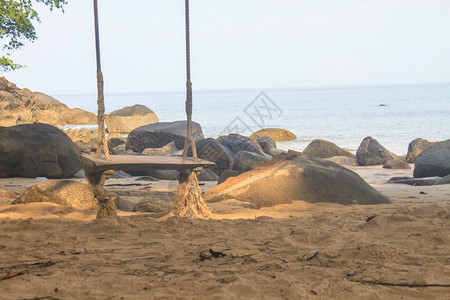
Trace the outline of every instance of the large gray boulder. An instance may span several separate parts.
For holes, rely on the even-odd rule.
[[[265,162],[271,160],[272,157],[269,155],[261,155],[253,152],[245,151],[239,151],[239,152],[235,154],[234,159],[235,161],[233,169],[239,171],[247,171],[252,169],[259,165],[260,163]]]
[[[271,162],[266,163],[255,169],[244,173],[236,177],[232,177],[207,192],[205,196],[205,201],[221,201],[227,199],[237,199],[241,201],[252,203],[259,207],[265,207],[280,204],[288,204],[299,199],[310,203],[329,202],[347,205],[352,204],[374,204],[391,203],[391,201],[368,184],[358,175],[352,171],[329,161],[306,155],[301,155],[294,153],[288,153],[277,156]]]
[[[52,181],[40,182],[27,189],[24,193],[12,202],[12,204],[24,204],[36,202],[48,202],[83,210],[89,210],[97,207],[98,203],[94,196],[92,187],[86,183],[70,180],[58,180]]]
[[[339,147],[333,143],[325,140],[319,139],[315,139],[304,149],[303,153],[311,155],[320,158],[329,158],[337,156],[346,156],[354,158],[355,155]]]
[[[356,155],[357,160],[359,165],[362,166],[378,165],[382,165],[388,161],[395,158],[395,156],[385,148],[377,141],[371,137],[366,137],[362,142],[357,150]]]
[[[276,142],[270,137],[268,136],[260,136],[255,139],[264,152],[265,153],[270,155],[270,151],[277,148]]]
[[[225,170],[233,169],[234,161],[233,153],[216,140],[212,138],[208,138],[196,142],[196,148],[198,157],[215,163],[216,165],[210,168],[208,168],[220,176]],[[189,147],[188,156],[192,156],[192,151]]]
[[[24,124],[10,127],[0,127],[0,177],[36,177],[41,176],[51,178],[67,178],[77,172],[81,167],[80,150],[65,133],[53,126],[45,124]]]
[[[438,142],[431,142],[427,140],[420,138],[418,138],[409,143],[408,147],[408,151],[406,157],[406,161],[409,163],[415,163],[415,161],[418,155],[423,151],[428,148],[437,143]]]
[[[130,132],[127,138],[126,149],[130,149],[136,152],[141,152],[147,148],[160,148],[171,142],[174,142],[178,150],[183,149],[186,135],[186,121],[176,121],[172,122],[163,122],[151,124],[139,127]],[[192,121],[192,130],[193,136],[196,141],[204,138],[200,124]]]
[[[240,151],[245,151],[252,152],[256,153],[260,155],[264,155],[264,151],[256,140],[237,134],[230,134],[227,136],[222,136],[217,139],[217,141],[230,150],[234,155]]]
[[[444,177],[450,174],[450,139],[445,141],[438,143],[428,148],[419,154],[416,160],[413,176],[417,178],[429,177],[436,176]]]

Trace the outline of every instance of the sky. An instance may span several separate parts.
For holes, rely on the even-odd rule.
[[[202,0],[191,0],[191,24],[192,78],[194,90],[258,89],[311,87],[450,82],[450,0]],[[99,8],[101,52],[106,93],[122,93],[168,91],[180,91],[185,89],[185,61],[184,0],[98,0]],[[70,0],[63,13],[56,11],[50,12],[44,5],[36,4],[42,22],[36,25],[38,40],[12,53],[15,61],[28,67],[1,75],[20,86],[52,95],[96,93],[96,73],[93,10],[92,0]]]

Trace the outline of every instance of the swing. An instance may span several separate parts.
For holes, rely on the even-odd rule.
[[[103,189],[104,182],[111,177],[115,170],[132,171],[137,171],[157,169],[166,170],[176,170],[180,171],[178,187],[174,202],[178,215],[192,218],[210,218],[211,212],[206,206],[203,200],[201,190],[199,186],[197,176],[201,169],[215,164],[198,158],[194,139],[192,133],[192,85],[190,75],[190,41],[189,18],[189,0],[185,0],[186,42],[186,70],[187,74],[186,89],[186,100],[187,132],[182,157],[118,155],[110,155],[105,132],[105,112],[103,86],[103,78],[100,60],[98,14],[97,0],[94,0],[94,13],[96,46],[98,105],[98,142],[96,155],[81,154],[82,167],[85,172],[87,181],[92,185],[95,197],[99,203],[98,219],[116,217],[117,211],[113,196]],[[192,148],[193,157],[187,157],[188,147]],[[105,157],[101,157],[101,149],[103,149]]]

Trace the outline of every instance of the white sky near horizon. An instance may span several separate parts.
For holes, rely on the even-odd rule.
[[[450,82],[450,0],[232,0],[191,0],[191,29],[192,79],[195,90],[259,89],[359,85]],[[99,0],[99,9],[102,67],[105,79],[105,93],[115,93],[166,91],[182,91],[185,87],[184,1],[166,0]],[[36,3],[42,23],[36,25],[38,40],[13,53],[12,58],[28,67],[2,75],[19,86],[53,95],[96,93],[95,49],[92,0],[69,0],[64,14],[58,11],[50,12],[42,5]]]

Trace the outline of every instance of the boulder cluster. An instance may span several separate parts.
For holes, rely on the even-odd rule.
[[[40,123],[55,125],[78,124],[78,125],[97,124],[97,119],[94,114],[78,108],[72,109],[50,96],[40,92],[33,92],[26,88],[20,89],[15,84],[8,81],[5,77],[0,77],[0,126],[12,126],[21,124]]]
[[[422,139],[416,139],[410,143],[406,157],[397,157],[372,137],[364,138],[357,150],[356,155],[328,141],[318,139],[313,141],[302,152],[278,150],[276,142],[295,139],[295,135],[285,129],[269,128],[260,130],[248,137],[237,134],[230,134],[214,138],[205,138],[200,124],[193,122],[192,129],[198,157],[215,163],[214,167],[202,171],[199,177],[201,181],[218,181],[219,185],[206,194],[208,201],[217,201],[234,198],[249,202],[258,207],[287,203],[297,200],[312,202],[331,202],[345,204],[368,204],[391,203],[388,199],[375,190],[356,174],[341,165],[362,166],[380,165],[390,169],[408,169],[414,163],[414,178],[424,178],[435,177],[434,182],[449,182],[450,170],[450,141],[432,142]],[[96,116],[80,109],[72,109],[48,95],[19,88],[2,77],[0,81],[0,177],[30,177],[69,178],[81,169],[81,152],[91,153],[96,147],[97,131],[92,129],[68,129],[64,132],[53,125],[82,124],[96,124]],[[113,112],[106,117],[109,150],[112,154],[133,155],[180,156],[184,148],[186,133],[186,121],[160,122],[152,110],[142,105],[134,105]],[[38,195],[44,195],[48,187],[57,190],[50,184],[43,184],[20,198],[17,203],[26,203]],[[179,172],[155,170],[133,175],[147,175],[162,179],[176,179]],[[57,203],[66,204],[65,183],[59,183],[62,193],[54,195]],[[92,199],[83,194],[80,199],[90,198],[88,202],[79,201],[74,207],[92,207]],[[188,157],[193,155],[192,149],[188,148]]]

